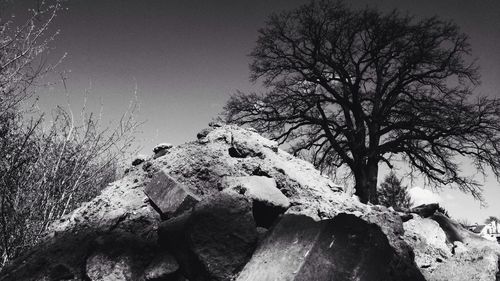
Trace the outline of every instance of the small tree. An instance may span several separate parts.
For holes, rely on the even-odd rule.
[[[375,10],[350,10],[343,1],[316,0],[294,10],[272,15],[259,33],[257,43],[252,52],[251,80],[261,79],[269,91],[262,94],[250,94],[238,93],[232,96],[225,107],[224,113],[227,121],[243,125],[247,124],[277,140],[280,144],[287,143],[294,155],[308,149],[314,153],[312,160],[316,166],[347,167],[355,181],[355,193],[362,202],[376,202],[378,197],[376,193],[379,167],[379,163],[385,163],[392,169],[394,160],[403,160],[415,171],[420,173],[432,187],[451,186],[471,194],[481,200],[481,185],[473,178],[463,174],[456,157],[467,157],[478,171],[484,173],[489,166],[498,179],[500,174],[500,99],[473,96],[474,87],[479,84],[479,74],[473,60],[467,36],[453,23],[434,18],[419,20],[395,11],[385,14]]]
[[[395,173],[391,171],[391,173],[385,177],[384,182],[382,182],[378,191],[378,196],[379,204],[383,205],[387,207],[392,207],[396,210],[409,209],[413,204],[411,197],[408,191],[407,187],[402,185],[402,181],[397,177]]]

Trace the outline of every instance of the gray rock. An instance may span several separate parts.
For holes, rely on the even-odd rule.
[[[428,281],[456,281],[475,280],[480,281],[495,280],[498,269],[498,256],[500,253],[500,246],[495,242],[488,241],[472,233],[465,229],[459,224],[451,219],[437,212],[435,214],[425,219],[415,218],[405,223],[405,239],[414,249],[416,262],[420,267],[420,269]]]
[[[115,280],[132,281],[132,273],[131,262],[129,258],[125,256],[110,257],[102,253],[92,254],[87,260],[86,265],[86,273],[90,280],[95,281],[106,281]]]
[[[162,253],[153,259],[151,263],[146,267],[144,274],[146,280],[161,280],[165,279],[169,275],[175,273],[179,269],[179,265],[173,256],[167,253]]]
[[[213,131],[213,128],[206,128],[197,133],[197,138],[198,140],[203,139],[212,131]]]
[[[161,151],[162,150],[167,150],[173,147],[173,145],[169,143],[159,143],[161,144],[157,144],[153,149],[153,151],[155,154]]]
[[[249,198],[253,204],[253,216],[258,226],[268,228],[275,222],[277,218],[287,210],[290,205],[289,199],[277,188],[276,181],[272,178],[261,176],[243,176],[241,177],[225,177],[222,183],[225,192],[232,192],[244,195],[244,196]]]
[[[169,143],[162,143],[158,144],[153,148],[154,156],[153,158],[155,159],[162,156],[166,155],[169,150],[173,147],[173,145]]]
[[[142,155],[137,155],[132,162],[132,166],[137,166],[141,164],[146,161],[147,157],[148,156]]]
[[[156,173],[144,190],[144,192],[148,197],[152,203],[153,207],[165,217],[170,217],[192,208],[200,199],[195,195],[185,186],[179,183],[168,175],[166,171],[163,170]]]
[[[439,207],[439,204],[435,203],[431,203],[433,204],[423,204],[416,207],[410,209],[409,212],[411,213],[415,213],[419,215],[424,218],[428,217],[434,214]]]
[[[216,121],[212,121],[208,123],[209,127],[216,128],[222,127],[223,125],[223,123],[221,122]]]
[[[468,249],[462,242],[456,241],[453,243],[453,247],[452,250],[453,254],[458,254],[463,253],[467,251],[468,251]]]
[[[219,193],[206,198],[198,203],[192,213],[188,213],[164,222],[160,227],[159,232],[160,241],[166,244],[179,262],[184,275],[191,280],[230,280],[249,259],[254,249],[258,237],[255,223],[253,219],[251,203],[248,199],[241,195],[233,193]]]
[[[498,272],[498,254],[493,249],[486,247],[480,249],[476,248],[473,248],[467,251],[457,254],[444,263],[443,263],[431,272],[425,275],[428,281],[434,281],[488,281],[497,280],[496,275]]]
[[[425,280],[416,267],[411,265],[407,268],[401,268],[401,262],[400,258],[388,242],[386,237],[378,226],[366,222],[352,215],[341,214],[333,219],[317,222],[309,217],[301,215],[285,215],[261,244],[238,276],[236,281],[246,281],[257,280],[261,281],[282,280],[313,280],[317,281],[342,280],[357,280],[361,281],[384,280]]]
[[[281,208],[285,210],[291,205],[287,197],[277,188],[276,181],[272,178],[261,176],[244,176],[242,177],[226,177],[223,181],[223,187],[244,195],[254,201],[259,201],[265,204]]]
[[[415,216],[414,218],[404,223],[404,240],[413,248],[415,255],[415,263],[421,268],[424,273],[432,270],[438,266],[442,262],[452,256],[450,247],[446,243],[446,235],[437,222],[429,218],[422,218],[419,216]]]

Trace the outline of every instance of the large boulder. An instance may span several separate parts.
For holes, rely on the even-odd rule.
[[[276,181],[272,178],[264,176],[245,176],[241,177],[225,177],[223,183],[224,192],[234,192],[243,195],[251,200],[253,205],[253,215],[257,225],[265,228],[269,228],[273,224],[280,214],[284,213],[290,205],[288,198],[277,188]]]
[[[367,222],[353,215],[340,214],[333,219],[317,222],[306,216],[300,215],[285,215],[268,236],[261,244],[236,280],[241,281],[262,280],[260,281],[283,280],[289,281],[296,280],[315,280],[319,281],[336,280],[358,280],[363,281],[388,280],[425,280],[413,263],[405,263],[409,268],[392,267],[401,263],[401,258],[388,242],[387,238],[378,226]]]
[[[257,240],[257,230],[252,214],[252,206],[249,200],[243,196],[235,193],[226,193],[222,192],[204,199],[196,206],[193,212],[165,222],[160,227],[160,238],[180,261],[186,276],[196,279],[202,276],[208,280],[230,280],[249,259],[255,247]],[[199,261],[199,266],[193,265]]]

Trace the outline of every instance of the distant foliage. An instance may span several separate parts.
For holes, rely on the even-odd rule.
[[[393,171],[387,176],[385,177],[384,182],[382,182],[378,191],[378,196],[379,204],[383,205],[387,207],[392,207],[396,210],[406,209],[410,208],[413,204],[411,197],[406,186],[403,186],[401,181]]]
[[[500,223],[500,219],[497,217],[493,216],[489,216],[485,221],[485,224],[488,224],[492,222],[493,221],[497,222],[495,223]]]
[[[444,207],[440,206],[438,206],[440,207],[436,210],[445,216],[449,218],[450,218],[450,216],[448,212]]]

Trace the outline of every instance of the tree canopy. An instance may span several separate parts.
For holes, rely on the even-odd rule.
[[[379,162],[385,163],[392,168],[395,160],[404,160],[414,172],[420,173],[432,187],[452,186],[481,199],[481,184],[464,173],[456,157],[467,157],[478,171],[484,173],[488,166],[498,178],[500,174],[499,139],[500,134],[499,100],[474,95],[474,89],[479,83],[479,72],[471,53],[471,48],[467,37],[456,24],[435,17],[419,20],[396,11],[385,13],[370,9],[352,10],[342,1],[312,1],[294,10],[271,15],[263,28],[259,30],[259,36],[251,55],[251,80],[262,81],[268,91],[261,93],[235,93],[224,107],[224,115],[228,122],[251,126],[269,135],[280,143],[288,143],[292,152],[311,151],[313,163],[319,167],[348,167],[355,181],[355,194],[364,202],[377,202],[376,190]]]

